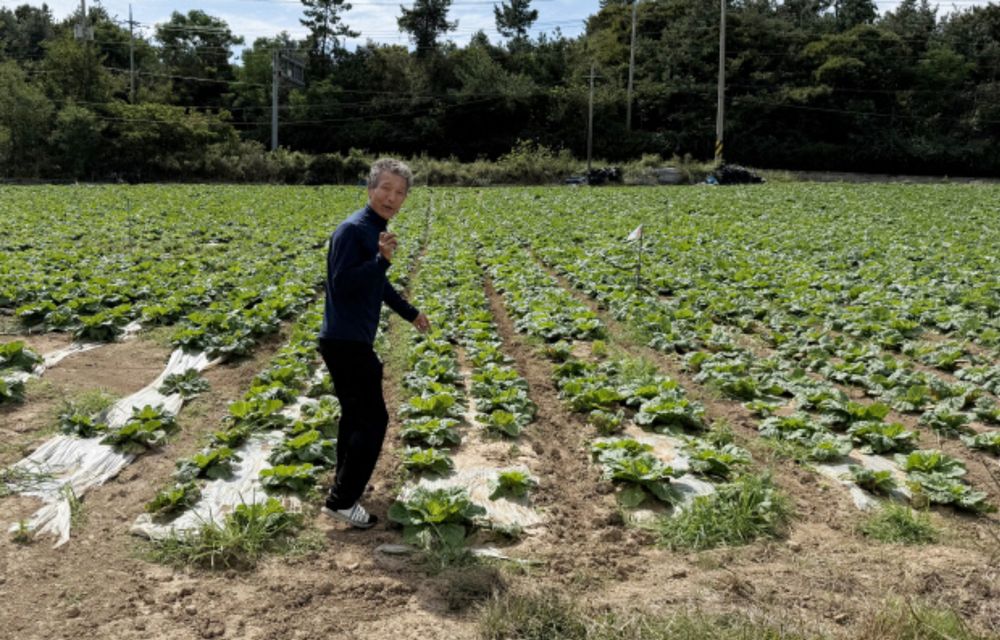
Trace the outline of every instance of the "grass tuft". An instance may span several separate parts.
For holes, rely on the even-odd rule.
[[[303,525],[303,514],[286,512],[278,500],[271,498],[266,503],[238,505],[233,513],[227,516],[223,524],[207,523],[195,531],[182,534],[153,543],[149,556],[153,561],[174,566],[188,565],[212,569],[252,569],[261,557],[269,553],[289,554],[298,552],[298,546],[295,535]]]
[[[60,402],[54,413],[54,421],[58,422],[58,417],[64,414],[78,414],[93,417],[104,413],[119,399],[102,389],[84,391]]]
[[[775,538],[781,536],[792,515],[791,503],[775,486],[769,474],[745,474],[732,483],[719,485],[716,494],[698,497],[678,515],[661,519],[657,526],[660,537],[660,543],[673,549],[703,550],[723,546],[735,546],[744,545],[761,538]]]
[[[704,614],[699,612],[684,612],[671,615],[656,615],[639,611],[593,612],[582,608],[567,598],[549,593],[545,594],[508,594],[495,598],[482,609],[479,620],[479,637],[484,640],[694,640],[794,640],[817,639],[822,636],[806,633],[779,623],[759,622],[742,615],[721,616]]]
[[[882,509],[868,517],[859,525],[858,530],[862,535],[882,542],[915,545],[933,543],[938,539],[938,531],[931,521],[929,514],[925,511],[921,512],[915,511],[908,506],[891,503],[886,503]]]
[[[534,595],[510,594],[495,598],[486,605],[480,614],[479,627],[480,638],[484,640],[504,640],[516,638],[520,640],[548,640],[558,638],[562,640],[583,640],[587,638],[587,630],[584,614],[573,602],[557,594],[548,593]]]
[[[908,601],[897,601],[889,601],[886,606],[875,615],[869,617],[857,637],[867,640],[890,638],[894,640],[986,640],[992,636],[982,635],[969,628],[957,613],[948,609],[936,608],[925,604]]]
[[[17,527],[13,532],[11,538],[14,543],[21,545],[27,545],[34,541],[34,537],[26,520],[23,519],[18,521]]]

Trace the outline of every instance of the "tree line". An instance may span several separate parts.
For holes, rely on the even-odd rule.
[[[529,142],[543,149],[586,154],[589,74],[594,67],[594,156],[615,162],[651,154],[709,159],[713,156],[720,7],[717,0],[638,0],[631,129],[626,120],[633,7],[630,1],[603,0],[580,36],[529,35],[538,15],[530,0],[498,0],[493,7],[499,40],[478,31],[463,45],[446,40],[459,23],[449,18],[452,0],[418,0],[401,8],[394,25],[409,36],[412,47],[370,41],[349,51],[345,39],[363,36],[350,27],[352,5],[344,0],[302,0],[302,22],[310,34],[300,41],[284,32],[246,44],[224,21],[203,11],[174,12],[168,21],[130,39],[129,25],[97,5],[85,17],[94,39],[76,38],[79,13],[57,19],[46,5],[0,9],[0,172],[5,177],[99,179],[250,179],[276,169],[304,176],[313,157],[326,156],[316,169],[347,166],[361,151],[469,160],[497,158]],[[726,159],[765,168],[997,175],[1000,163],[1000,5],[970,6],[942,15],[925,0],[905,0],[881,16],[872,0],[730,0],[726,12]],[[280,85],[279,102],[281,151],[270,154],[273,52],[304,62],[304,86]],[[244,46],[239,63],[233,52]]]

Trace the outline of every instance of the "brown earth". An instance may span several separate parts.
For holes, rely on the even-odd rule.
[[[549,363],[538,356],[532,342],[515,333],[498,295],[486,286],[501,334],[540,411],[521,439],[535,456],[534,468],[541,482],[532,499],[548,520],[545,533],[506,547],[511,554],[536,563],[524,568],[510,564],[480,563],[440,571],[409,556],[391,556],[375,551],[380,544],[401,542],[400,532],[383,524],[368,532],[353,531],[311,513],[305,538],[313,542],[299,555],[269,557],[252,571],[169,568],[144,559],[145,546],[127,532],[146,501],[167,482],[175,461],[198,450],[201,438],[218,426],[229,402],[238,398],[284,338],[275,338],[248,360],[206,370],[212,390],[185,406],[178,418],[183,431],[160,452],[141,457],[113,481],[84,497],[84,517],[67,546],[53,550],[45,539],[24,546],[0,537],[0,624],[6,637],[26,639],[93,638],[364,638],[380,640],[477,637],[477,606],[497,590],[558,592],[600,610],[640,610],[664,614],[695,611],[742,613],[844,638],[853,638],[890,596],[955,608],[977,629],[1000,631],[1000,548],[993,520],[958,517],[946,509],[934,513],[934,521],[948,529],[941,543],[914,549],[864,540],[853,529],[861,518],[844,492],[821,477],[790,462],[775,459],[756,437],[747,411],[694,385],[673,359],[630,342],[626,332],[612,321],[611,347],[648,358],[706,405],[710,419],[726,419],[760,465],[773,468],[777,482],[794,504],[797,516],[785,539],[699,553],[669,551],[654,546],[654,534],[625,526],[614,503],[612,487],[601,481],[584,448],[593,435],[583,421],[565,410],[552,383]],[[52,404],[65,394],[102,385],[121,396],[142,386],[159,373],[166,351],[135,341],[116,351],[81,353],[76,367],[47,372],[57,389]],[[399,371],[387,353],[386,397],[392,418],[385,451],[376,470],[366,505],[383,518],[399,482],[398,441]],[[11,497],[0,500],[0,523],[5,523],[31,503]],[[23,419],[25,437],[44,427],[42,419]],[[34,397],[24,408],[0,416],[1,420],[28,410]]]
[[[87,393],[102,392],[116,398],[124,397],[140,390],[159,375],[169,356],[169,350],[151,341],[135,338],[124,342],[110,343],[92,350],[71,355],[26,385],[26,399],[24,403],[0,408],[0,464],[9,464],[28,454],[53,434],[60,408]],[[29,344],[43,354],[68,345],[72,341],[62,333],[31,336]]]

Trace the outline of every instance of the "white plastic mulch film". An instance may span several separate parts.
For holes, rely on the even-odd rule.
[[[168,523],[157,523],[150,514],[140,514],[131,527],[131,533],[154,540],[162,540],[194,532],[208,524],[222,525],[226,517],[240,504],[264,503],[268,497],[259,480],[260,471],[272,467],[268,460],[274,446],[283,440],[283,432],[275,431],[254,436],[235,452],[241,461],[233,464],[232,474],[228,477],[210,481],[203,487],[199,501],[193,506]]]
[[[857,466],[874,471],[891,471],[897,480],[902,480],[899,487],[890,493],[892,497],[902,500],[909,500],[913,495],[905,486],[905,475],[893,461],[883,457],[864,454],[854,449],[844,462],[838,463],[822,463],[816,464],[817,471],[828,478],[839,483],[849,490],[853,502],[858,509],[864,511],[869,511],[878,507],[881,503],[880,499],[867,492],[851,480],[850,466]]]
[[[113,478],[135,459],[135,455],[120,452],[112,447],[101,443],[103,436],[89,438],[61,435],[49,440],[30,455],[14,465],[12,469],[32,479],[29,483],[8,485],[11,491],[41,499],[45,504],[25,523],[14,523],[9,530],[13,532],[24,526],[37,535],[50,534],[57,538],[55,548],[69,541],[73,500],[80,497],[93,487],[99,486]],[[164,397],[158,390],[167,376],[182,373],[190,369],[201,371],[219,360],[210,361],[205,353],[185,353],[181,348],[173,352],[163,372],[148,386],[116,403],[108,412],[107,421],[109,428],[116,429],[124,425],[135,408],[162,406],[166,413],[176,415],[184,402],[179,393]]]
[[[504,497],[491,498],[501,472],[509,470],[529,471],[523,468],[501,469],[478,467],[463,467],[461,458],[457,455],[454,459],[455,468],[449,475],[434,479],[421,479],[416,485],[407,485],[401,490],[400,499],[405,501],[418,486],[431,490],[458,487],[466,490],[472,503],[482,507],[486,510],[485,519],[495,526],[502,528],[518,528],[528,533],[543,524],[543,519],[536,510]]]
[[[229,477],[211,480],[204,485],[198,502],[168,523],[157,523],[150,514],[140,514],[131,527],[131,533],[154,540],[161,540],[193,533],[208,524],[223,525],[225,518],[241,504],[265,503],[269,497],[260,480],[260,472],[273,466],[268,460],[275,446],[281,443],[286,435],[280,431],[273,431],[261,434],[256,434],[234,452],[239,459],[234,465]],[[302,407],[308,404],[316,404],[316,400],[300,397],[292,404],[282,410],[282,414],[293,420],[301,419]],[[292,495],[281,498],[285,508],[292,511],[301,509],[301,502]]]
[[[447,488],[461,488],[467,492],[472,503],[485,509],[484,519],[493,526],[503,529],[519,529],[530,535],[544,525],[544,519],[536,510],[517,501],[504,497],[492,497],[501,472],[517,470],[530,475],[530,470],[523,466],[500,469],[489,465],[489,455],[483,455],[490,446],[474,438],[467,438],[452,456],[454,467],[449,473],[439,478],[422,478],[415,482],[409,482],[401,489],[399,499],[406,501],[418,486],[431,490]],[[466,399],[466,407],[463,417],[471,432],[481,434],[487,429],[478,418],[479,414],[476,398],[470,394]],[[467,389],[472,387],[472,371],[465,367],[461,373]]]
[[[676,511],[681,511],[688,507],[697,496],[706,496],[716,492],[715,484],[701,479],[690,472],[690,458],[683,453],[685,443],[682,439],[666,434],[648,432],[633,424],[629,424],[625,432],[626,436],[653,447],[652,453],[659,459],[668,464],[676,471],[683,471],[688,472],[680,477],[671,480],[671,485],[680,492],[682,499],[675,507]]]

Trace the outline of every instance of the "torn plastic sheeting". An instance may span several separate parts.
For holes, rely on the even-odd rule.
[[[475,557],[501,560],[508,561],[523,565],[539,565],[544,563],[537,560],[527,560],[516,558],[504,553],[499,549],[495,547],[473,547],[468,550]],[[411,545],[386,543],[378,546],[374,551],[387,555],[394,555],[398,556],[409,555],[419,550]]]
[[[14,465],[16,469],[43,476],[43,480],[33,483],[30,488],[10,487],[13,491],[41,499],[46,504],[27,521],[26,527],[33,532],[51,534],[57,537],[55,548],[65,544],[70,538],[71,518],[70,498],[66,487],[72,490],[72,495],[78,498],[91,488],[103,484],[114,477],[135,459],[135,455],[122,453],[110,446],[101,444],[102,437],[84,438],[69,436],[58,436],[45,443],[29,456]],[[184,402],[179,393],[164,397],[158,390],[167,376],[191,369],[203,370],[220,360],[209,361],[205,353],[186,353],[180,348],[172,353],[164,370],[154,382],[137,392],[115,403],[107,413],[107,423],[111,429],[121,428],[131,416],[133,409],[147,406],[162,406],[165,412],[176,415]],[[11,531],[18,530],[22,524],[16,523],[9,527]]]
[[[35,368],[32,372],[18,371],[14,371],[1,377],[0,377],[5,383],[18,382],[26,382],[31,378],[39,376],[44,369],[44,368],[40,366]]]
[[[891,471],[896,478],[905,480],[903,474],[893,462],[883,457],[864,454],[858,451],[852,451],[845,462],[816,464],[817,470],[823,475],[835,481],[848,488],[853,501],[858,510],[869,511],[878,507],[881,503],[879,499],[867,492],[851,480],[850,465],[859,466],[874,471]],[[913,494],[906,488],[904,484],[900,484],[898,488],[892,491],[890,495],[900,499],[909,500]]]
[[[320,400],[303,396],[299,396],[294,403],[285,407],[281,410],[281,414],[293,421],[297,421],[301,419],[302,415],[302,411],[305,406],[317,406]],[[322,381],[325,371],[322,367],[318,367],[309,381],[314,384]]]
[[[29,489],[22,490],[15,484],[10,488],[24,495],[42,499],[46,504],[32,516],[26,525],[32,532],[57,536],[56,548],[68,542],[70,536],[71,506],[69,491],[77,498],[94,486],[100,485],[114,477],[136,457],[132,454],[123,453],[100,443],[101,437],[83,439],[70,436],[57,436],[44,444],[29,456],[14,465],[14,469],[39,476]],[[9,528],[12,533],[21,527],[20,523],[16,523]]]
[[[407,485],[400,493],[403,501],[418,485],[432,490],[444,488],[460,487],[467,490],[471,501],[475,504],[483,507],[486,511],[485,518],[492,524],[502,527],[517,527],[525,530],[543,525],[543,519],[535,510],[503,497],[491,500],[490,496],[494,490],[501,470],[488,468],[470,468],[455,470],[450,476],[434,479],[422,479],[415,485]]]
[[[43,361],[44,365],[36,375],[41,375],[45,369],[53,367],[64,359],[72,355],[96,349],[109,343],[88,342],[84,343],[78,342],[74,342],[68,346],[43,356]]]
[[[284,439],[282,431],[272,431],[252,438],[235,452],[241,460],[233,465],[233,471],[230,477],[210,481],[203,487],[201,497],[195,505],[168,523],[156,523],[150,514],[143,514],[138,517],[131,528],[131,533],[155,540],[161,540],[196,531],[206,524],[222,525],[227,515],[233,512],[237,505],[263,503],[271,496],[265,492],[260,480],[260,471],[271,467],[268,459],[274,447]],[[301,504],[296,497],[287,497],[282,500],[288,510],[298,510]]]

